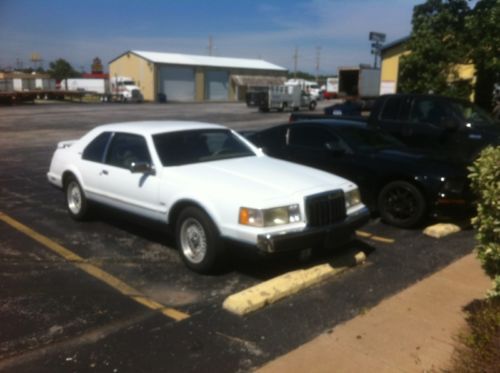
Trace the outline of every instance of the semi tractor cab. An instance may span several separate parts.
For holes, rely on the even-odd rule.
[[[110,78],[110,86],[112,95],[117,97],[119,101],[127,102],[125,101],[143,102],[143,96],[139,88],[133,80],[132,78],[124,76],[115,76]]]

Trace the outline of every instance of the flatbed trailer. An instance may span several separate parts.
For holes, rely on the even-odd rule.
[[[64,100],[69,97],[72,101],[74,98],[81,100],[85,94],[84,92],[72,91],[48,90],[35,90],[33,91],[22,91],[0,92],[0,104],[4,104],[11,105],[18,103],[29,102],[33,102],[37,99]]]

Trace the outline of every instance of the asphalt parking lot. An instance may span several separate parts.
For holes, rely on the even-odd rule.
[[[72,221],[65,211],[62,193],[47,183],[45,174],[57,141],[77,138],[96,125],[113,122],[154,119],[179,119],[221,123],[238,130],[256,129],[288,121],[287,113],[259,113],[240,104],[39,104],[0,108],[0,371],[22,372],[41,371],[96,371],[119,372],[162,371],[207,371],[231,372],[252,370],[322,333],[328,333],[337,325],[371,308],[385,298],[424,278],[470,252],[473,246],[473,232],[467,229],[439,240],[424,236],[421,231],[396,229],[373,219],[346,248],[313,254],[310,258],[300,258],[296,255],[262,258],[252,253],[233,252],[229,270],[215,276],[201,276],[185,268],[173,247],[173,240],[161,226],[146,225],[130,217],[118,216],[115,211],[103,209],[91,222],[79,223]],[[290,271],[336,260],[343,252],[362,251],[368,256],[366,262],[318,285],[243,317],[234,315],[222,309],[222,304],[229,295]]]

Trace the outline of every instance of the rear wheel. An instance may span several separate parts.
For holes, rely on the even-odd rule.
[[[176,236],[177,246],[182,259],[188,268],[200,273],[208,273],[218,269],[222,263],[223,243],[215,225],[207,214],[197,207],[186,207],[180,214],[176,223]]]
[[[73,219],[78,220],[83,220],[87,218],[89,214],[89,205],[82,188],[77,180],[74,176],[69,176],[65,183],[65,187],[66,207],[68,212]]]
[[[393,181],[386,185],[381,191],[378,197],[378,208],[382,219],[389,224],[400,227],[405,228],[413,227],[421,223],[426,214],[427,208],[426,201],[422,193],[417,187],[410,183],[405,181]]]

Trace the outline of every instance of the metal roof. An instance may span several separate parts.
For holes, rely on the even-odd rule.
[[[410,40],[410,36],[406,36],[393,41],[387,44],[382,46],[381,51],[383,52],[387,50],[405,43]]]
[[[129,51],[154,63],[197,66],[222,67],[247,69],[262,70],[287,71],[287,69],[285,68],[260,59],[249,59],[195,55],[157,52],[139,51]]]

